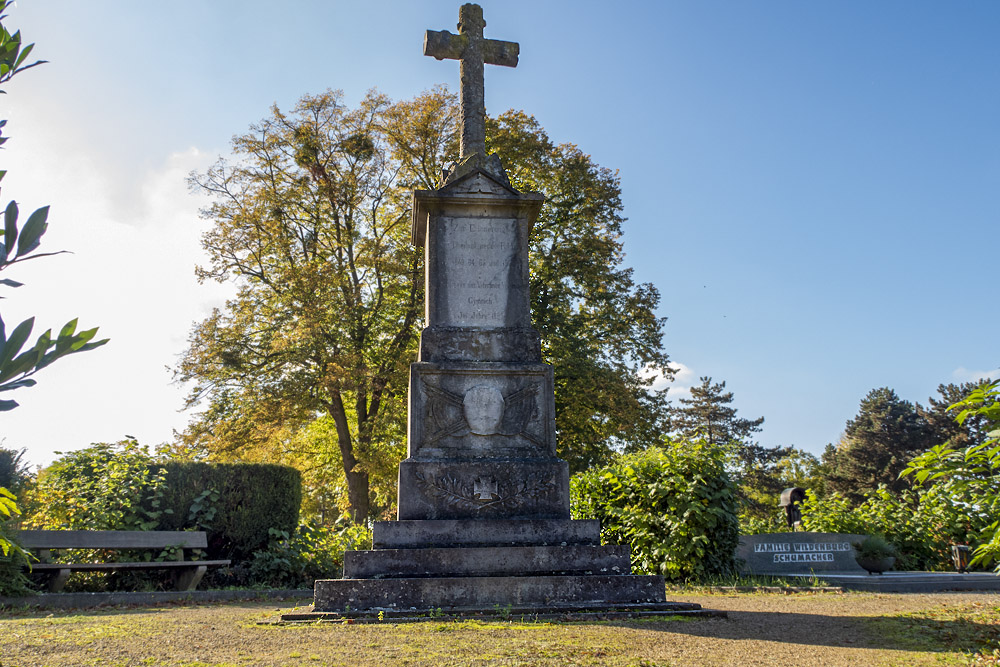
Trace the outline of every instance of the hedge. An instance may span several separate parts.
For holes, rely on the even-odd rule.
[[[160,515],[159,530],[178,530],[195,527],[208,531],[209,558],[229,558],[235,561],[249,560],[253,553],[268,546],[270,528],[291,533],[297,527],[301,502],[301,475],[295,468],[280,465],[249,463],[213,463],[172,461],[153,465],[150,469],[165,470],[165,481],[157,494],[161,510],[171,510]]]

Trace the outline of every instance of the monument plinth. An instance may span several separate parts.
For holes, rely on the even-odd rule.
[[[661,611],[698,608],[666,602],[663,577],[631,575],[628,547],[600,545],[600,522],[570,520],[568,464],[557,457],[552,367],[541,362],[539,334],[531,326],[528,254],[529,235],[544,200],[541,194],[517,192],[511,185],[498,157],[484,155],[483,63],[516,66],[519,47],[514,43],[483,39],[482,9],[469,3],[460,9],[459,35],[427,31],[424,54],[462,61],[462,156],[439,189],[413,193],[412,239],[425,253],[426,306],[418,359],[410,368],[407,457],[399,467],[398,521],[374,524],[372,550],[345,554],[344,579],[316,581],[314,611],[363,613],[384,610],[490,610],[512,606],[522,609],[603,609],[640,606]]]

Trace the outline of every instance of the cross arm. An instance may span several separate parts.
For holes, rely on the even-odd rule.
[[[439,60],[446,59],[460,60],[468,42],[467,36],[453,34],[448,31],[440,31],[426,30],[423,51],[424,56],[432,56]]]
[[[446,31],[438,31],[426,30],[423,51],[424,56],[432,56],[439,60],[446,59],[461,60],[469,42],[468,36],[462,34],[456,35]],[[480,42],[482,51],[483,62],[487,64],[516,67],[518,63],[519,51],[519,43],[487,39]]]
[[[516,67],[518,63],[519,49],[519,44],[515,42],[510,42],[490,39],[483,41],[483,57],[484,63],[509,67]]]

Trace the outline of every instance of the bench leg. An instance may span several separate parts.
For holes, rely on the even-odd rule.
[[[188,591],[195,590],[207,570],[207,566],[202,565],[197,566],[185,569],[175,574],[174,579],[175,589],[179,591]]]
[[[47,583],[47,591],[54,593],[61,591],[64,587],[71,573],[71,569],[58,569],[50,577]]]

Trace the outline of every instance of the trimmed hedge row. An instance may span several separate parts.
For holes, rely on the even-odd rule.
[[[171,510],[160,515],[159,530],[178,530],[195,527],[208,532],[209,558],[229,558],[235,561],[249,560],[254,552],[268,547],[270,528],[291,533],[297,527],[301,500],[301,475],[295,468],[280,465],[251,463],[213,463],[173,461],[149,466],[151,470],[165,470],[165,481],[157,494],[160,510]]]

